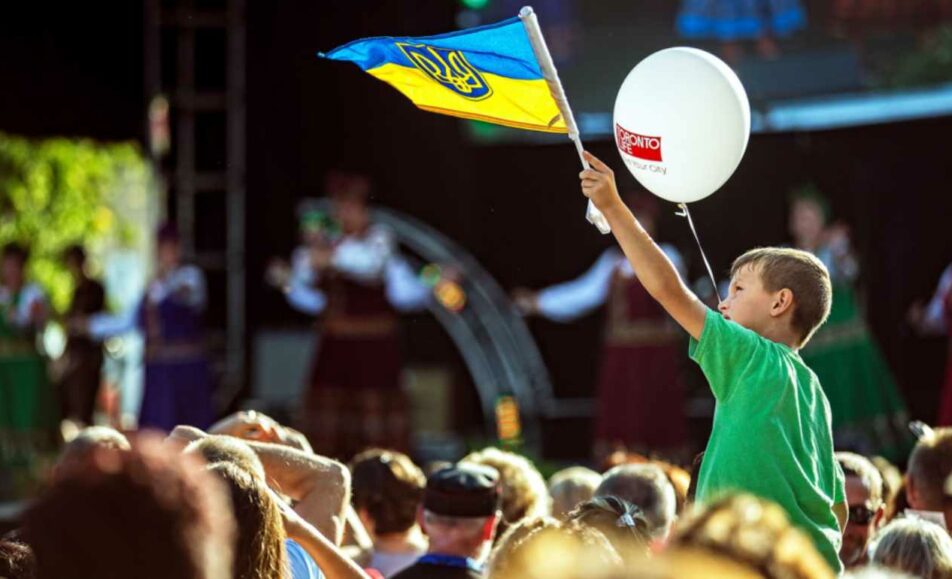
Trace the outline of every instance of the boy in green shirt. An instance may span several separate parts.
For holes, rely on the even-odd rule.
[[[838,555],[846,515],[844,477],[834,457],[829,404],[814,373],[804,364],[798,352],[829,315],[832,291],[828,272],[821,262],[809,253],[793,249],[765,248],[748,251],[732,264],[730,295],[718,305],[720,314],[704,306],[682,281],[673,266],[620,199],[611,169],[586,151],[591,167],[580,174],[583,193],[602,211],[643,286],[691,336],[690,356],[702,367],[717,401],[712,432],[698,478],[696,499],[700,504],[728,491],[746,491],[771,500],[784,507],[792,522],[809,534],[817,548],[836,572],[843,572]]]

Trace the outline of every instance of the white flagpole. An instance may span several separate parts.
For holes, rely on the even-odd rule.
[[[523,23],[535,55],[540,65],[544,77],[568,130],[568,136],[574,142],[583,168],[589,169],[589,165],[583,156],[583,148],[576,122],[540,28],[537,17],[532,8],[527,6],[520,10],[519,17]],[[589,201],[586,213],[587,220],[598,228],[602,234],[610,233],[611,229],[603,214]]]

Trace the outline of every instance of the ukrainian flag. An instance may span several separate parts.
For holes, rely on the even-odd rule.
[[[422,37],[380,37],[356,40],[319,56],[334,60],[353,62],[370,74],[390,84],[406,96],[419,108],[433,112],[525,129],[567,134],[567,126],[550,91],[522,21],[517,17],[494,24],[441,35]]]

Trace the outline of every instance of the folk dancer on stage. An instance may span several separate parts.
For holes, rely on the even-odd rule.
[[[687,427],[684,413],[685,389],[679,370],[679,362],[684,335],[658,303],[644,289],[629,262],[616,246],[604,252],[588,271],[574,280],[551,286],[535,293],[521,288],[513,292],[516,305],[525,315],[540,315],[556,322],[571,322],[607,303],[606,319],[599,374],[595,428],[595,454],[602,458],[619,446],[638,452],[662,452],[673,456],[686,449]],[[653,235],[659,208],[654,198],[646,195],[629,196],[629,202],[635,207],[644,227]],[[660,243],[660,247],[683,276],[685,268],[681,255],[672,244]]]
[[[409,445],[409,423],[407,401],[400,387],[402,359],[397,338],[398,312],[423,308],[431,291],[419,281],[405,261],[396,254],[393,236],[387,228],[371,223],[367,203],[371,183],[363,176],[334,173],[327,178],[327,190],[332,202],[330,216],[305,209],[300,216],[304,245],[295,250],[285,286],[288,303],[297,310],[320,317],[318,325],[319,337],[305,398],[304,413],[300,428],[309,438],[316,451],[326,455],[347,458],[369,446],[382,446],[405,451]]]
[[[805,190],[793,198],[790,216],[790,231],[796,247],[813,253],[824,263],[829,271],[833,286],[832,308],[828,321],[802,351],[803,359],[819,378],[832,408],[833,428],[838,448],[847,449],[866,455],[879,454],[896,460],[909,450],[910,442],[906,428],[908,417],[905,405],[892,375],[864,320],[853,285],[859,274],[858,262],[852,252],[847,229],[842,225],[827,226],[828,206],[823,198],[811,190]]]
[[[924,308],[920,305],[913,306],[910,312],[910,320],[917,329],[923,333],[930,334],[946,334],[950,336],[944,386],[942,392],[937,425],[942,426],[952,426],[952,263],[943,271],[935,292],[931,300]]]
[[[167,224],[158,232],[157,271],[135,310],[119,315],[100,314],[91,317],[83,324],[89,335],[99,340],[138,328],[145,338],[145,374],[143,398],[139,415],[139,428],[155,428],[169,431],[180,423],[206,429],[213,420],[212,379],[205,350],[202,314],[206,305],[206,287],[204,275],[197,266],[182,264],[179,236],[173,226]]]
[[[45,325],[48,311],[45,294],[39,286],[26,280],[25,269],[28,259],[28,251],[16,243],[3,247],[0,265],[0,499],[20,498],[29,490],[30,480],[36,472],[37,460],[44,451],[52,452],[56,420],[56,402],[47,375],[47,362],[37,348],[37,335]]]
[[[74,334],[69,336],[63,356],[62,365],[62,373],[59,380],[61,404],[63,409],[63,418],[73,422],[79,427],[92,425],[97,394],[100,386],[103,361],[103,349],[102,344],[86,335]],[[73,321],[103,312],[105,308],[105,292],[102,284],[88,276],[86,269],[86,252],[79,244],[68,248],[63,255],[63,260],[74,281],[75,288],[71,303],[65,315],[67,326]]]

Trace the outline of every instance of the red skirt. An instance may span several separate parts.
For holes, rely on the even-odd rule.
[[[409,444],[409,421],[407,399],[400,387],[401,357],[395,337],[345,338],[325,335],[319,341],[309,387],[307,391],[301,429],[308,437],[315,451],[320,454],[346,460],[368,447],[379,447],[407,451]]]
[[[947,358],[945,382],[944,383],[941,403],[937,426],[952,426],[952,339],[950,339],[950,346]]]
[[[687,425],[684,411],[685,389],[678,368],[678,347],[674,345],[642,345],[636,346],[608,345],[604,347],[600,373],[596,423],[596,442],[601,446],[624,445],[627,449],[643,452],[663,452],[674,453],[683,449],[687,443]]]

